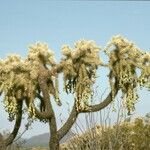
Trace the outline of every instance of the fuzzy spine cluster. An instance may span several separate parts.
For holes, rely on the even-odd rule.
[[[101,58],[100,60],[99,53],[100,49],[96,44],[94,41],[81,40],[76,42],[74,48],[70,48],[68,45],[64,45],[62,48],[62,53],[64,56],[64,58],[62,60],[63,65],[64,85],[64,89],[67,93],[71,93],[72,92],[75,94],[77,110],[82,110],[88,108],[90,101],[92,97],[93,92],[92,87],[96,79],[96,72],[98,68],[102,63]]]
[[[117,35],[117,36],[112,37],[105,50],[106,53],[109,57],[109,64],[110,72],[109,76],[112,93],[114,90],[114,84],[113,82],[116,78],[119,82],[119,88],[121,89],[123,96],[122,96],[124,100],[129,114],[135,109],[135,103],[136,103],[138,99],[137,88],[138,86],[150,88],[150,53],[145,53],[137,47],[136,48],[135,44],[129,41],[125,38],[121,36]]]

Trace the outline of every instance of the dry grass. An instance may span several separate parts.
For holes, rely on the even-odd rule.
[[[85,134],[78,135],[65,144],[61,145],[61,150],[150,150],[150,123],[146,123],[144,119],[140,118],[137,118],[133,121],[135,122],[122,122],[121,124],[117,125],[111,126],[104,128],[101,126],[97,126],[94,128],[84,133]]]

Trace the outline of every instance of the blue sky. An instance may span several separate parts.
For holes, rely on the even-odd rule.
[[[137,44],[137,46],[146,51],[150,51],[150,45],[149,41],[150,37],[150,2],[128,1],[121,2],[117,1],[113,2],[91,1],[61,1],[39,0],[27,0],[23,1],[15,0],[11,1],[5,0],[0,1],[0,58],[4,58],[11,53],[16,53],[21,55],[25,57],[27,54],[27,49],[28,45],[39,41],[48,43],[49,47],[55,51],[55,56],[59,62],[61,56],[60,49],[63,44],[68,44],[72,46],[74,42],[80,39],[90,39],[96,41],[100,46],[104,46],[113,35],[120,34],[126,37]],[[143,115],[149,111],[150,101],[149,102],[150,93],[143,89],[140,93],[140,100],[136,108],[136,114]],[[25,137],[48,131],[48,127],[38,123],[33,125],[33,129],[26,134]],[[0,123],[0,130],[7,129],[11,127],[6,118],[7,116],[3,110],[1,110],[0,116],[2,123]],[[2,109],[2,103],[0,104],[0,109]],[[64,100],[69,97],[64,96]],[[72,105],[72,100],[69,104]],[[54,106],[56,111],[58,109]],[[101,84],[105,86],[105,83]],[[59,110],[60,113],[63,110]],[[63,112],[67,113],[66,111]]]

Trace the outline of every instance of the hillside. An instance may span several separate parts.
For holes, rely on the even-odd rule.
[[[43,134],[39,134],[41,135],[34,136],[26,140],[26,144],[25,142],[24,147],[40,147],[38,146],[43,147],[47,147],[48,145],[49,137],[49,133],[45,133]],[[76,135],[71,131],[67,133],[66,136],[59,142],[63,143],[67,141],[72,137]]]

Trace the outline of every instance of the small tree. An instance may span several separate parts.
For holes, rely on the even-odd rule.
[[[104,50],[109,59],[108,65],[103,63],[99,56],[100,49],[95,42],[83,40],[75,43],[75,47],[71,49],[68,45],[62,46],[62,53],[63,57],[59,64],[55,62],[53,51],[49,50],[47,45],[42,43],[38,43],[29,47],[29,52],[27,58],[23,59],[19,56],[15,55],[8,56],[5,60],[0,60],[0,90],[4,97],[4,103],[6,112],[8,112],[10,121],[16,120],[15,126],[13,131],[8,138],[4,140],[6,146],[12,143],[17,134],[21,124],[22,116],[26,111],[23,111],[23,102],[25,102],[29,118],[35,119],[36,118],[42,121],[49,123],[51,136],[50,135],[49,148],[52,150],[59,150],[59,141],[71,128],[80,113],[94,112],[99,111],[109,105],[115,98],[119,90],[122,92],[122,96],[129,114],[135,109],[135,104],[138,98],[137,89],[138,86],[144,86],[150,89],[150,53],[143,52],[132,43],[120,36],[114,36]],[[62,105],[59,96],[58,75],[63,72],[64,89],[66,93],[73,93],[74,97],[74,105],[70,114],[67,120],[61,128],[57,129],[55,114],[51,102],[51,96],[53,96],[56,103],[60,106]],[[111,90],[105,100],[98,104],[94,105],[90,104],[93,94],[93,90],[92,88],[96,79],[96,72],[99,67],[107,67],[110,71],[108,76]],[[39,101],[41,105],[36,105],[37,101]]]

